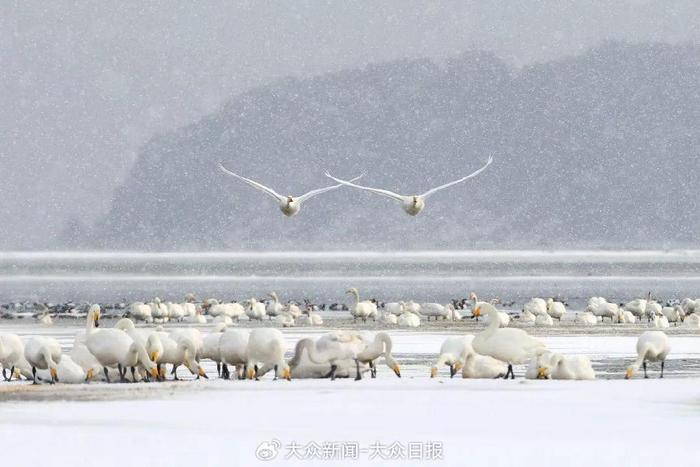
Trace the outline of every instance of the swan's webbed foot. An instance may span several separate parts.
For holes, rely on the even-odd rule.
[[[453,378],[456,373],[455,365],[454,364],[450,364],[449,366],[450,370],[450,378]]]
[[[103,370],[104,375],[107,383],[111,383],[108,372],[108,368],[106,367],[104,367]]]

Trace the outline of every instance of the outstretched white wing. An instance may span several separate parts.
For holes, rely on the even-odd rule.
[[[330,178],[341,184],[349,186],[371,192],[377,194],[392,198],[403,202],[404,201],[409,198],[387,190],[380,189],[374,188],[358,185],[346,180],[339,179],[333,176],[328,172],[326,172],[325,175]]]
[[[339,182],[339,184],[318,189],[310,191],[298,197],[297,198],[299,202],[303,202],[313,197],[323,193],[337,189],[345,185]],[[363,174],[350,180],[350,182],[354,182],[354,181],[358,180],[364,176]]]
[[[489,158],[486,164],[478,170],[462,178],[448,183],[432,189],[428,191],[421,195],[421,197],[426,198],[435,193],[439,191],[459,183],[476,176],[486,169],[493,161],[493,157],[489,155]]]
[[[253,187],[265,193],[274,198],[278,201],[282,201],[286,200],[286,197],[281,196],[273,190],[259,183],[244,177],[232,172],[227,169],[219,162],[219,168],[225,173],[239,179]]]

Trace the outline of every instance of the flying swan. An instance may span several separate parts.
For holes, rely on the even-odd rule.
[[[363,186],[352,183],[354,180],[347,181],[335,177],[328,172],[325,173],[326,176],[341,184],[368,191],[377,194],[392,198],[400,201],[405,212],[412,216],[419,214],[424,208],[426,199],[430,196],[437,192],[467,180],[478,175],[488,167],[494,161],[491,155],[486,164],[476,171],[464,177],[429,190],[421,195],[401,195],[387,190]]]
[[[219,162],[219,167],[224,173],[237,178],[251,186],[265,193],[275,199],[279,204],[280,209],[284,215],[290,217],[295,215],[300,211],[302,204],[309,199],[323,193],[340,188],[345,183],[340,183],[335,185],[313,190],[300,196],[293,196],[291,195],[283,196],[279,194],[272,189],[250,179],[241,176],[227,169]],[[351,182],[360,179],[362,175],[352,179]]]

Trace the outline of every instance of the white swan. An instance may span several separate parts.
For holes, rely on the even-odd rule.
[[[24,344],[20,338],[14,334],[0,334],[0,363],[3,368],[3,376],[6,381],[10,381],[14,377],[19,378],[19,374],[23,374],[27,379],[32,377],[31,367],[24,356]],[[7,369],[9,369],[9,376],[4,375]]]
[[[262,321],[266,314],[266,308],[264,303],[258,301],[254,298],[249,299],[249,305],[246,309],[246,316],[251,320],[255,320]]]
[[[165,322],[168,318],[168,309],[166,305],[161,302],[160,298],[156,297],[148,305],[151,309],[151,315],[154,321],[160,320],[160,322]]]
[[[669,323],[673,323],[676,325],[682,321],[682,309],[679,305],[671,307],[663,307],[661,312],[666,318]]]
[[[221,378],[221,361],[220,344],[221,338],[226,330],[226,325],[222,323],[218,323],[211,332],[203,336],[202,341],[202,348],[199,357],[202,359],[208,359],[214,361],[217,367],[217,375]]]
[[[552,318],[556,319],[561,323],[561,319],[566,312],[566,306],[561,302],[555,301],[551,298],[549,298],[546,303],[547,303],[547,312]]]
[[[421,311],[421,309],[420,304],[417,303],[412,300],[407,301],[409,302],[402,302],[403,307],[403,311],[412,313],[420,315]]]
[[[595,325],[599,322],[597,318],[591,311],[584,311],[576,316],[575,321],[579,323],[588,326]]]
[[[610,318],[611,323],[617,318],[619,321],[620,313],[620,309],[618,305],[613,303],[609,303],[604,297],[591,297],[588,301],[585,311],[591,312],[595,316],[600,317],[601,321],[605,318]]]
[[[534,314],[529,310],[524,310],[519,314],[519,319],[521,323],[535,323],[537,318],[535,314]]]
[[[170,302],[166,302],[165,305],[168,310],[168,315],[169,319],[175,321],[180,322],[184,319],[185,315],[185,310],[181,304],[177,303]]]
[[[561,380],[591,380],[595,379],[595,373],[593,369],[589,358],[585,356],[565,356],[561,354],[552,353],[546,361],[539,359],[538,376],[546,378]]]
[[[86,372],[83,367],[78,364],[68,355],[63,355],[56,368],[57,376],[56,381],[66,384],[80,384],[90,380],[93,375]],[[50,370],[41,369],[43,370],[37,370],[37,379],[41,381],[52,381],[52,376]]]
[[[80,366],[85,371],[85,380],[89,381],[95,378],[103,377],[103,367],[92,353],[88,349],[84,341],[79,341],[76,339],[71,350],[68,355],[74,363]]]
[[[295,325],[295,320],[293,316],[289,313],[285,311],[285,312],[280,313],[276,318],[276,322],[283,327],[294,327]]]
[[[476,171],[464,177],[429,190],[421,195],[414,195],[410,196],[398,194],[388,190],[373,188],[355,184],[350,181],[340,179],[333,176],[328,172],[325,173],[326,176],[339,183],[359,189],[367,191],[397,200],[401,202],[403,210],[409,215],[414,216],[420,213],[424,209],[426,199],[437,192],[467,180],[478,175],[483,171],[493,162],[493,158],[490,156],[486,164]]]
[[[100,313],[99,308],[91,307],[88,312],[85,337],[86,347],[95,357],[103,368],[105,379],[110,383],[109,368],[118,368],[121,381],[125,381],[126,372],[130,367],[133,380],[136,380],[135,373],[137,365],[141,365],[152,377],[159,378],[156,365],[149,357],[145,347],[131,337],[126,332],[119,329],[98,329]]]
[[[280,209],[284,215],[290,217],[296,215],[300,210],[303,203],[312,198],[323,193],[343,187],[342,183],[310,191],[303,195],[299,196],[291,196],[293,195],[284,196],[280,195],[272,189],[250,179],[241,176],[227,169],[219,162],[219,167],[221,171],[242,181],[275,199],[278,203]],[[352,181],[359,180],[362,176],[353,178]]]
[[[473,351],[466,356],[462,370],[462,377],[470,379],[480,379],[484,378],[489,379],[504,377],[508,371],[508,364],[489,356],[481,355]]]
[[[420,326],[420,317],[416,314],[412,312],[406,311],[398,317],[397,324],[402,327],[406,327],[415,328]]]
[[[547,303],[544,299],[535,297],[526,302],[523,307],[523,311],[528,311],[536,316],[540,315],[547,314]]]
[[[618,322],[621,323],[628,324],[632,324],[636,323],[637,320],[636,316],[629,311],[623,309],[619,309]]]
[[[288,365],[284,358],[287,346],[282,333],[276,329],[266,328],[264,329],[254,329],[250,334],[246,351],[247,353],[247,375],[248,379],[257,379],[265,374],[269,371],[274,369],[275,379],[280,377],[291,381],[291,373]]]
[[[535,325],[538,326],[552,327],[554,324],[553,320],[551,316],[547,314],[543,314],[545,315],[537,315],[535,321]]]
[[[447,319],[453,321],[463,320],[462,319],[462,314],[455,307],[452,303],[446,305],[447,313]]]
[[[267,304],[266,309],[266,313],[270,318],[275,317],[283,312],[284,306],[280,303],[276,292],[273,291],[268,294],[273,300]]]
[[[392,354],[392,341],[388,334],[381,332],[372,337],[368,335],[349,331],[335,331],[324,335],[307,348],[310,359],[317,364],[327,363],[329,367],[329,377],[333,378],[337,366],[336,361],[351,359],[355,361],[356,367],[356,380],[361,378],[360,364],[369,364],[372,379],[376,377],[376,360],[380,357],[384,357],[386,365],[393,370],[396,375],[401,378],[400,368]]]
[[[134,302],[129,307],[129,316],[138,321],[151,322],[153,321],[153,319],[151,311],[151,307],[147,305],[142,302]]]
[[[396,314],[389,312],[388,313],[385,309],[379,316],[379,321],[385,324],[390,325],[394,325],[398,324],[398,318]]]
[[[175,380],[178,380],[176,369],[178,366],[183,365],[194,375],[201,377],[208,378],[207,374],[196,360],[197,353],[197,349],[193,341],[189,336],[168,334],[164,332],[157,332],[156,334],[161,341],[163,350],[161,354],[157,355],[155,361],[158,365],[169,364],[173,365],[173,375]]]
[[[401,314],[404,310],[404,303],[402,302],[388,302],[390,303],[385,303],[383,307],[383,312],[392,314],[397,316]]]
[[[228,365],[234,366],[238,380],[246,377],[247,363],[248,361],[247,350],[250,334],[248,330],[234,329],[227,329],[221,336],[219,340],[219,352],[222,364],[221,378],[230,379],[230,371]]]
[[[291,371],[295,379],[345,378],[354,377],[356,374],[356,363],[353,359],[339,360],[335,361],[332,369],[329,373],[329,362],[319,363],[315,363],[309,358],[307,350],[315,346],[313,339],[307,338],[299,340],[296,344],[293,357],[288,363]],[[371,370],[363,363],[361,367],[361,372],[364,373]]]
[[[670,327],[668,319],[663,314],[659,313],[654,313],[654,314],[649,324],[649,327],[660,328],[668,328]]]
[[[541,353],[546,350],[544,343],[537,339],[532,337],[519,328],[499,328],[498,311],[492,304],[480,302],[473,315],[479,316],[483,313],[490,317],[492,321],[485,330],[475,336],[472,342],[472,346],[477,353],[490,356],[507,363],[508,367],[505,379],[510,375],[514,379],[512,364],[519,364],[524,363],[530,358]]]
[[[376,304],[368,300],[361,301],[360,298],[358,289],[354,287],[347,290],[345,294],[352,294],[355,301],[350,307],[350,312],[354,320],[360,319],[364,322],[366,322],[367,318],[372,316],[376,316],[377,309]]]
[[[57,367],[61,360],[62,354],[61,348],[59,342],[53,338],[41,336],[36,336],[29,339],[26,344],[24,350],[24,357],[32,368],[32,371],[34,384],[37,384],[36,369],[48,370],[50,374],[51,382],[59,382],[58,376]]]
[[[647,299],[638,298],[633,300],[626,303],[623,307],[626,311],[629,311],[634,314],[637,318],[641,318],[645,315],[646,311],[647,303]]]
[[[421,303],[421,314],[426,317],[427,321],[431,316],[436,320],[439,318],[446,319],[449,315],[447,308],[443,305],[439,303]]]
[[[441,366],[445,365],[449,366],[451,379],[463,366],[467,355],[473,351],[471,343],[474,337],[473,335],[466,335],[462,336],[455,336],[449,337],[442,343],[437,361],[431,368],[431,378],[436,377]]]
[[[302,313],[301,308],[295,303],[291,301],[289,301],[286,306],[285,305],[284,311],[288,313],[295,319],[299,317]]]
[[[636,347],[638,357],[633,364],[627,368],[625,379],[631,378],[641,365],[644,370],[644,377],[648,379],[647,372],[647,361],[652,362],[661,361],[661,367],[660,378],[663,378],[665,360],[671,349],[667,335],[662,331],[645,331],[638,339]]]

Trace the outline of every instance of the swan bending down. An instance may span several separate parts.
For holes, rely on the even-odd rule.
[[[298,349],[301,350],[306,349],[310,360],[317,364],[329,364],[329,372],[327,376],[334,379],[338,361],[351,359],[355,362],[356,370],[356,380],[362,379],[360,365],[369,364],[372,379],[376,377],[376,366],[375,362],[379,357],[384,356],[386,365],[393,370],[397,377],[401,377],[399,366],[392,354],[392,341],[388,334],[383,332],[377,333],[374,338],[358,333],[337,331],[325,334],[316,341],[311,341]]]
[[[420,213],[424,208],[426,199],[437,192],[467,180],[476,176],[486,169],[493,161],[493,157],[491,155],[486,164],[476,171],[464,177],[429,190],[421,195],[414,195],[410,196],[398,194],[388,190],[368,187],[352,183],[353,180],[348,181],[337,178],[333,176],[328,172],[324,173],[327,177],[341,184],[367,191],[401,201],[403,210],[409,215],[414,216]]]
[[[499,328],[498,311],[492,304],[480,302],[474,312],[474,316],[479,316],[483,313],[491,319],[490,323],[485,330],[475,336],[472,342],[472,346],[477,353],[490,356],[507,363],[508,367],[505,377],[507,379],[509,375],[514,379],[512,364],[519,364],[524,363],[530,358],[546,351],[546,347],[542,341],[532,337],[526,332],[519,328]]]
[[[356,375],[356,362],[351,358],[336,360],[333,361],[333,367],[329,372],[329,361],[326,360],[322,363],[317,363],[310,359],[309,353],[313,352],[318,360],[322,360],[326,356],[320,356],[319,352],[316,348],[316,343],[311,337],[298,340],[295,347],[293,358],[287,362],[295,379],[299,379],[348,378]],[[361,372],[364,373],[370,370],[369,365],[361,364]]]
[[[89,373],[80,365],[73,361],[70,355],[63,355],[60,361],[57,365],[57,380],[65,384],[80,384],[91,380],[95,373]],[[52,380],[52,376],[50,370],[37,370],[37,379],[43,382],[46,381],[48,382]]]
[[[463,336],[455,336],[449,337],[442,343],[437,361],[431,368],[431,379],[437,376],[439,368],[443,365],[449,366],[451,379],[464,366],[464,362],[468,354],[473,352],[471,343],[474,337],[473,335],[467,335]]]
[[[34,384],[37,384],[36,369],[44,370],[48,370],[50,374],[52,382],[58,382],[58,376],[57,367],[61,360],[62,354],[59,342],[54,338],[39,336],[31,338],[25,346],[24,351],[25,358],[32,368],[32,372]]]
[[[24,375],[27,378],[32,377],[31,368],[24,355],[24,345],[21,339],[15,334],[0,334],[0,363],[3,368],[3,376],[6,381],[10,381],[13,376],[19,379],[19,373]],[[9,376],[5,376],[6,369],[10,370]]]
[[[595,373],[588,357],[579,355],[575,356],[565,356],[561,354],[548,352],[532,360],[536,361],[537,369],[537,378],[564,380],[591,380],[595,379]]]
[[[227,329],[222,334],[219,340],[219,353],[222,365],[221,372],[222,379],[230,379],[230,373],[228,365],[234,366],[237,378],[242,379],[246,376],[248,359],[247,354],[247,349],[250,335],[249,331],[241,329]]]
[[[489,356],[477,354],[476,352],[472,351],[466,356],[462,370],[462,378],[476,379],[487,378],[487,379],[500,378],[507,374],[508,370],[507,364],[501,361]]]
[[[660,361],[661,367],[660,378],[663,378],[664,364],[667,356],[671,350],[667,335],[661,331],[646,331],[638,339],[636,348],[638,357],[632,365],[627,369],[625,378],[630,379],[639,368],[641,366],[643,366],[644,372],[644,377],[648,379],[647,370],[647,361],[653,362]]]
[[[277,329],[264,328],[262,329],[255,329],[250,333],[246,350],[247,356],[247,375],[248,379],[256,379],[273,369],[275,373],[275,380],[279,377],[283,378],[287,380],[291,380],[291,372],[289,367],[284,359],[284,355],[286,350],[286,345],[283,334]]]
[[[310,191],[300,196],[296,197],[291,195],[283,196],[279,194],[272,189],[252,180],[239,175],[227,169],[219,162],[219,167],[221,171],[242,181],[273,198],[279,203],[279,207],[284,215],[290,217],[296,215],[300,210],[303,203],[308,200],[316,196],[329,191],[337,189],[343,186],[343,182],[338,184]],[[356,181],[362,177],[362,175],[352,179],[351,181]]]
[[[99,307],[91,307],[88,313],[86,326],[85,341],[87,348],[95,357],[102,366],[106,381],[110,383],[108,369],[117,367],[121,381],[126,381],[125,377],[127,369],[131,368],[132,379],[136,382],[135,371],[137,365],[142,365],[151,376],[158,379],[157,365],[150,359],[144,346],[139,342],[135,340],[126,332],[119,329],[98,329],[100,313]]]

